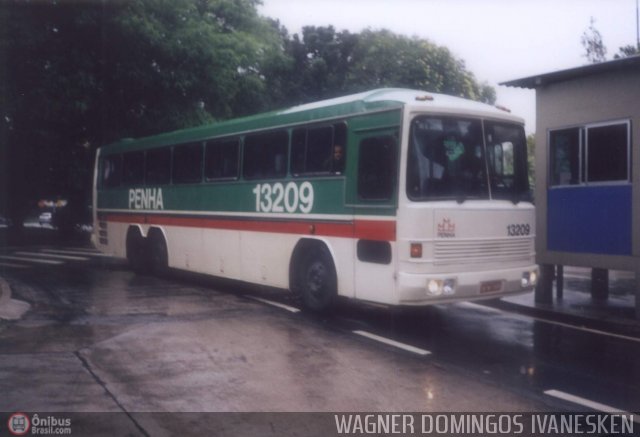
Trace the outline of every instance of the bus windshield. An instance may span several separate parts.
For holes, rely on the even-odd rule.
[[[527,162],[526,142],[523,128],[517,124],[485,121],[483,126],[482,120],[439,116],[420,116],[413,120],[410,131],[409,152],[407,175],[407,193],[410,199],[417,201],[454,199],[460,201],[468,199],[506,199],[517,201],[525,199],[528,194]]]

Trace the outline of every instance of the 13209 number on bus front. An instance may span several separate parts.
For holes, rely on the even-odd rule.
[[[508,236],[526,236],[530,235],[531,229],[531,228],[529,224],[513,224],[507,226],[507,230]]]
[[[294,213],[299,212],[304,213],[308,213],[312,210],[314,201],[314,192],[313,187],[310,182],[304,182],[299,185],[294,182],[290,182],[285,185],[279,182],[271,184],[267,183],[263,184],[257,184],[252,191],[255,196],[255,207],[257,212],[280,213]]]

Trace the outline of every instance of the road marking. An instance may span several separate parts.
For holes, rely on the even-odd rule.
[[[0,255],[0,259],[3,259],[11,261],[25,261],[30,263],[34,263],[50,265],[59,265],[63,264],[63,261],[58,261],[38,259],[24,257],[16,256]]]
[[[358,330],[354,330],[353,333],[388,345],[414,353],[419,355],[424,356],[431,354],[431,352],[420,348],[403,343],[384,337],[373,334],[366,331]]]
[[[101,253],[98,249],[92,248],[81,247],[65,246],[52,246],[54,247],[48,246],[50,247],[45,247],[44,250],[51,250],[68,251],[68,250],[87,253]]]
[[[631,415],[632,413],[600,403],[583,398],[561,391],[551,389],[553,390],[546,390],[544,393],[549,396],[564,400],[572,403],[584,406],[593,410],[600,411],[606,413],[614,413],[618,414]],[[633,415],[633,421],[640,424],[640,417]]]
[[[276,307],[286,310],[293,313],[297,313],[300,312],[300,309],[284,304],[257,297],[253,296],[247,296],[250,298],[257,301]]]
[[[49,258],[65,260],[76,261],[87,261],[90,259],[86,257],[71,256],[65,255],[52,254],[48,253],[36,252],[19,251],[14,253],[17,255],[22,255]]]
[[[107,257],[111,258],[112,255],[101,253],[101,252],[85,250],[71,250],[49,249],[42,249],[42,252],[58,254],[67,255],[77,255],[95,257]]]
[[[471,302],[465,302],[459,305],[462,305],[469,307],[474,307],[481,308],[485,310],[489,309],[490,310],[501,313],[524,319],[529,319],[558,326],[604,336],[640,343],[640,338],[623,335],[586,327],[574,325],[562,322],[555,321],[534,316],[527,315],[484,306],[485,305],[478,304]]]

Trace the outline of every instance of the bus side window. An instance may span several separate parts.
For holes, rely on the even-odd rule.
[[[396,155],[396,141],[394,137],[389,135],[373,137],[364,139],[360,144],[358,168],[358,195],[361,199],[370,200],[387,200],[392,199],[395,181]]]
[[[330,126],[325,126],[309,128],[301,128],[293,131],[292,142],[292,158],[291,167],[293,175],[315,175],[342,174],[344,170],[344,161],[346,141],[346,124],[340,123]]]
[[[146,155],[145,180],[147,185],[161,185],[170,183],[171,175],[171,149],[167,147],[164,148],[151,150],[147,151]]]
[[[122,182],[126,185],[140,185],[144,183],[144,152],[140,151],[135,152],[131,152],[123,154],[123,167]]]
[[[173,183],[178,184],[197,183],[202,181],[202,170],[203,156],[201,143],[193,143],[180,145],[175,147],[173,153],[173,172],[172,170]]]
[[[101,169],[101,188],[105,189],[118,187],[120,185],[122,177],[122,155],[113,155],[102,158]]]
[[[333,141],[333,128],[329,126],[306,128],[297,129],[293,131],[292,150],[292,173],[296,175],[328,174],[331,170],[331,152]]]
[[[245,138],[245,142],[243,156],[243,176],[248,179],[271,178],[278,178],[286,176],[287,172],[287,163],[288,133],[285,131],[272,132],[250,135]]]
[[[291,150],[291,168],[292,174],[297,176],[306,173],[306,162],[307,150],[306,146],[307,138],[307,129],[305,128],[294,129],[292,133]]]
[[[333,129],[329,126],[324,127],[309,129],[307,137],[306,168],[306,173],[327,173],[331,171],[332,148],[333,142]]]
[[[216,140],[207,142],[205,150],[205,180],[210,181],[220,179],[234,179],[238,177],[239,163],[239,140],[233,139],[231,140]]]
[[[347,143],[347,125],[343,122],[334,125],[334,131],[332,165],[331,171],[336,174],[342,174],[345,169],[346,155],[347,151],[346,147]]]

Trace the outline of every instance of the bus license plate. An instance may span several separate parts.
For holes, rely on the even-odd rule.
[[[502,281],[488,281],[486,282],[482,282],[480,285],[480,293],[483,294],[496,292],[501,291],[502,287]]]

